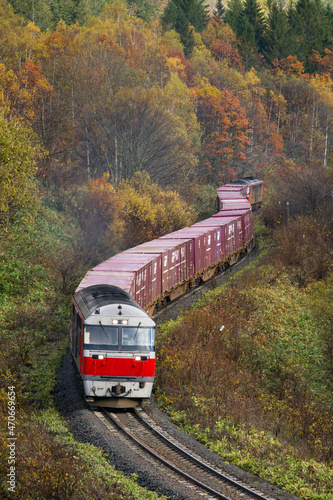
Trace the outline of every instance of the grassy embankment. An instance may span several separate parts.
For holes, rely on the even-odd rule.
[[[1,232],[0,267],[0,304],[1,346],[0,369],[1,376],[0,397],[0,472],[0,498],[41,499],[92,499],[96,498],[121,499],[156,499],[161,497],[138,486],[135,477],[127,477],[113,468],[102,451],[91,445],[75,442],[64,421],[56,410],[52,397],[52,392],[56,382],[57,370],[68,345],[69,301],[63,294],[64,278],[54,266],[54,255],[66,254],[69,248],[63,228],[68,226],[56,212],[46,210],[38,215],[38,222],[17,222]],[[7,483],[10,466],[14,467],[14,493],[8,489],[11,485]],[[15,405],[8,400],[8,388],[13,388],[14,398]],[[10,412],[15,415],[14,427],[8,426]],[[8,444],[16,442],[11,454]],[[9,437],[15,437],[16,441],[10,441]]]
[[[304,499],[328,500],[333,498],[333,465],[332,328],[330,324],[333,282],[331,273],[324,281],[309,281],[307,285],[300,287],[291,270],[281,265],[276,255],[271,258],[271,248],[245,269],[241,271],[226,285],[214,290],[176,321],[162,326],[158,342],[158,357],[157,396],[159,403],[168,413],[173,421],[229,462],[237,465]]]

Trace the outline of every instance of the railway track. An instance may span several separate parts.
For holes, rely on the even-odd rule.
[[[197,454],[166,434],[149,416],[143,409],[124,412],[110,412],[105,410],[93,411],[110,432],[119,432],[123,439],[127,440],[130,446],[135,447],[143,460],[152,460],[156,462],[156,466],[170,476],[170,482],[181,482],[189,490],[189,498],[194,499],[198,498],[232,500],[275,500],[271,497],[267,497],[253,488],[248,486],[236,478],[229,475],[206,462]]]

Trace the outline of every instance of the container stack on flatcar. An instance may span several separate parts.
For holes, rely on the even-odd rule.
[[[79,285],[73,298],[71,326],[71,351],[77,367],[83,380],[86,399],[95,405],[117,407],[131,407],[150,397],[154,375],[155,358],[154,345],[155,324],[151,318],[157,310],[244,257],[253,248],[252,206],[258,208],[263,200],[264,188],[261,180],[252,177],[233,181],[217,190],[218,212],[208,219],[130,249],[112,257],[89,271]]]

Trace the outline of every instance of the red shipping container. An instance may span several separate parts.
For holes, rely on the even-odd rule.
[[[221,200],[237,199],[246,199],[246,198],[242,193],[240,189],[234,189],[230,190],[226,189],[222,189],[218,190],[218,195]],[[245,188],[240,188],[243,189]]]
[[[109,259],[109,260],[94,268],[88,272],[80,284],[78,289],[93,285],[101,284],[105,284],[118,286],[129,293],[143,309],[146,309],[152,300],[151,293],[151,282],[152,263],[144,264],[129,265],[126,271],[126,264],[122,265],[122,270],[119,270],[118,264]],[[115,267],[117,268],[115,270],[111,269]]]
[[[213,229],[213,252],[215,248],[215,256],[214,252],[212,256],[212,264],[214,264],[221,260],[222,250],[222,231],[220,221],[210,218],[199,222],[192,225],[191,228],[198,228],[205,227]]]
[[[214,263],[214,258],[217,253],[213,235],[215,229],[211,228],[198,228],[188,227],[174,232],[159,239],[172,239],[173,241],[179,239],[193,239],[194,243],[194,270],[195,274],[200,273]]]
[[[126,250],[126,253],[138,254],[142,253],[155,254],[159,254],[161,258],[162,292],[169,290],[177,285],[187,278],[187,274],[189,267],[184,261],[187,257],[188,253],[187,246],[187,242],[177,242],[179,243],[172,242],[168,243],[160,238],[137,246],[133,248]]]
[[[246,198],[247,192],[247,186],[245,185],[229,184],[227,184],[217,189],[218,194],[220,192],[240,192],[244,198]]]
[[[233,199],[223,200],[225,199],[221,200],[222,205],[222,209],[234,210],[245,209],[251,209],[251,205],[247,199]]]
[[[243,241],[244,248],[249,241],[250,241],[253,236],[252,210],[242,209],[244,210],[225,210],[225,209],[211,216],[215,218],[224,217],[242,216]]]
[[[233,253],[239,251],[243,247],[243,243],[244,239],[243,240],[242,220],[240,216],[236,217],[232,216],[233,217],[226,217],[220,218],[227,227],[226,231],[226,235],[227,249],[228,254]]]
[[[130,274],[119,276],[115,276],[111,274],[107,275],[90,274],[92,272],[88,272],[77,287],[76,292],[81,289],[86,288],[93,285],[98,285],[102,284],[118,286],[120,288],[126,291],[135,299],[135,287],[134,274]]]
[[[199,226],[213,226],[217,225],[221,231],[221,259],[226,259],[228,255],[229,255],[243,247],[243,241],[242,220],[240,216],[236,217],[222,218],[209,218],[196,224]]]
[[[140,306],[145,308],[151,301],[151,286],[152,264],[150,260],[147,264],[139,263],[133,263],[125,262],[120,265],[120,262],[111,258],[94,268],[90,271],[91,275],[107,276],[120,277],[132,275],[134,276],[134,294],[133,298],[137,301]]]
[[[93,269],[100,269],[107,268],[114,271],[134,271],[139,269],[139,268],[147,266],[149,276],[148,277],[147,288],[145,292],[147,296],[145,300],[141,299],[143,303],[149,304],[156,300],[158,296],[162,294],[161,273],[161,255],[155,254],[139,254],[123,252],[114,256]],[[138,293],[136,289],[136,294]]]

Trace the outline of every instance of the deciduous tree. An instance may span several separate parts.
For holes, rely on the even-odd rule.
[[[17,210],[21,210],[27,214],[35,209],[38,203],[38,191],[35,181],[35,177],[37,169],[36,162],[41,153],[41,149],[36,143],[36,137],[30,127],[26,124],[22,118],[14,116],[9,119],[9,110],[4,106],[1,94],[0,95],[0,220],[5,217],[7,220],[13,216]]]
[[[206,28],[202,34],[202,39],[211,52],[215,59],[220,62],[227,61],[229,66],[239,69],[243,69],[242,61],[238,49],[238,42],[235,34],[231,27],[227,24],[222,22],[217,21],[212,17],[207,24]]]
[[[195,218],[194,210],[185,202],[181,198],[177,192],[168,190],[163,190],[155,183],[151,182],[149,175],[145,172],[138,172],[129,180],[124,181],[118,185],[118,192],[124,204],[124,208],[122,214],[125,230],[123,242],[124,247],[128,248],[163,235],[189,225],[194,222]]]
[[[232,156],[245,159],[245,149],[248,142],[249,123],[246,117],[245,111],[240,104],[238,99],[231,91],[225,90],[220,92],[218,89],[208,84],[200,88],[193,89],[194,94],[197,99],[197,114],[202,130],[203,165],[205,165],[205,173],[210,182],[216,181],[219,175],[223,177],[223,170],[225,167],[225,162]]]
[[[141,169],[148,171],[154,180],[158,180],[164,183],[168,183],[181,175],[183,169],[191,168],[194,160],[191,149],[191,141],[179,122],[176,115],[167,109],[161,92],[154,90],[145,90],[123,89],[116,93],[113,100],[96,109],[93,117],[93,121],[89,124],[90,134],[88,138],[91,152],[91,168],[97,172],[108,171],[115,182],[130,178],[136,170]]]

